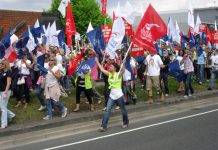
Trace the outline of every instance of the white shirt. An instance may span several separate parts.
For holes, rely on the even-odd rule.
[[[51,87],[58,83],[58,81],[56,77],[49,71],[48,70],[48,74],[46,76],[46,85],[49,87]],[[60,69],[56,66],[54,66],[52,69],[53,72],[55,73]]]
[[[131,80],[131,74],[126,68],[125,71],[123,75],[123,81],[126,81]]]
[[[17,62],[17,65],[20,71],[20,74],[26,75],[30,75],[30,74],[29,67],[28,69],[25,63],[23,64],[20,62],[23,60],[21,60]],[[31,61],[30,60],[26,60],[26,62],[29,66],[31,63]]]
[[[218,68],[218,65],[215,64],[218,64],[218,55],[214,55],[216,56],[212,55],[210,59],[211,59],[211,66],[214,67]]]
[[[147,74],[149,76],[159,76],[160,74],[160,66],[164,64],[163,63],[160,56],[158,55],[152,55],[154,56],[148,55],[146,58],[145,64],[147,64],[147,71],[148,69]]]
[[[111,88],[111,91],[109,97],[113,99],[114,100],[116,100],[122,97],[123,95],[122,89],[120,88]]]
[[[62,62],[63,60],[61,55],[60,54],[56,54],[56,58],[57,64],[62,64]]]
[[[184,70],[184,62],[181,66],[180,62],[182,61],[183,57],[182,56],[178,56],[177,55],[176,60],[178,60],[180,66],[180,70]]]

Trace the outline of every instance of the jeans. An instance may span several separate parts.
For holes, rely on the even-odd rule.
[[[48,109],[47,116],[48,114],[49,118],[52,118],[52,103],[55,107],[56,105],[59,110],[60,111],[63,113],[64,111],[65,113],[65,108],[63,104],[59,101],[55,101],[51,99],[48,99],[47,102],[48,102],[47,105],[47,111]]]
[[[162,81],[161,83],[162,79],[164,83],[165,94],[169,94],[169,90],[168,77],[168,73],[166,72],[164,72],[160,74],[160,86],[162,92],[163,90],[162,85]]]
[[[44,89],[39,86],[38,86],[35,91],[36,94],[38,98],[40,103],[42,106],[46,106],[45,102]]]
[[[192,95],[194,92],[193,88],[191,84],[191,83],[193,72],[188,72],[190,73],[185,74],[185,82],[184,80],[185,84],[185,95],[189,95],[189,89]]]
[[[112,108],[116,101],[120,107],[121,113],[122,111],[123,125],[128,125],[129,123],[127,111],[125,107],[124,99],[122,95],[122,97],[116,100],[114,100],[109,97],[107,105],[106,110],[104,113],[103,117],[102,124],[101,126],[106,129],[108,125],[109,118],[111,113]]]
[[[218,77],[218,71],[212,71],[212,70],[211,68],[211,73],[210,82],[210,86],[209,86],[212,90],[214,87],[214,82],[216,77]]]
[[[205,80],[204,73],[205,75],[205,65],[203,64],[197,64],[198,78],[199,83],[200,82],[204,82]]]
[[[2,112],[1,117],[1,128],[3,128],[7,127],[8,123],[8,118],[12,118],[16,115],[14,113],[10,111],[7,107],[8,101],[10,97],[11,91],[9,90],[7,94],[7,97],[3,99],[3,92],[0,92],[0,107]]]

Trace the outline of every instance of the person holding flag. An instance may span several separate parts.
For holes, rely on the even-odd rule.
[[[123,123],[122,128],[127,128],[129,124],[129,121],[127,111],[125,107],[124,96],[123,97],[122,86],[122,78],[123,74],[125,71],[125,59],[123,62],[124,64],[121,70],[118,64],[114,63],[111,63],[109,67],[110,68],[107,72],[99,62],[97,58],[95,60],[98,65],[98,66],[103,73],[107,76],[108,76],[109,87],[110,91],[109,98],[107,104],[106,109],[103,116],[101,127],[98,131],[103,132],[107,131],[108,122],[110,117],[111,112],[113,105],[117,102],[120,107],[120,109],[122,113],[123,119]],[[119,71],[120,70],[120,74],[118,73]]]

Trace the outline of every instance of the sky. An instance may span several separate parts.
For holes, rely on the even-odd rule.
[[[0,0],[0,9],[15,10],[35,11],[42,11],[45,9],[49,9],[51,4],[52,0]],[[135,10],[139,12],[140,14],[141,6],[142,6],[144,10],[146,9],[147,5],[151,2],[153,6],[157,11],[161,11],[178,10],[183,9],[183,10],[188,8],[187,4],[188,4],[187,0],[129,0],[130,3],[134,6]],[[192,0],[193,6],[193,8],[197,8],[210,7],[214,6],[218,7],[218,0]],[[107,10],[108,8],[108,14],[111,15],[113,10],[116,8],[118,2],[120,2],[121,7],[123,5],[124,5],[126,0],[108,0],[108,5]],[[100,0],[96,0],[99,2],[100,2]]]

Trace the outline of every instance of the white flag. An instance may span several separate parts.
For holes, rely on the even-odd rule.
[[[14,33],[10,38],[10,45],[12,45],[14,43],[18,42],[19,39],[18,38]]]
[[[75,41],[77,42],[81,40],[81,38],[80,33],[76,32],[75,37]]]
[[[93,26],[92,25],[90,20],[87,31],[85,32],[87,33],[93,30]]]
[[[195,25],[194,20],[194,13],[192,5],[192,0],[188,0],[189,4],[188,5],[188,25],[194,29]]]
[[[215,19],[214,24],[214,30],[217,31],[217,23]]]
[[[201,24],[201,20],[198,14],[196,21],[196,26],[195,24],[194,32],[198,34],[200,33],[199,30]]]
[[[29,51],[33,51],[37,45],[36,44],[33,36],[31,32],[29,27],[28,26],[29,35],[29,39],[26,45],[26,47],[27,47]]]
[[[37,19],[34,25],[34,28],[39,28],[40,26],[38,19]]]
[[[68,4],[68,1],[70,0],[61,0],[60,4],[58,8],[58,9],[62,15],[64,19],[66,16],[66,8]]]
[[[176,32],[177,36],[176,41],[178,43],[180,43],[181,39],[180,31],[181,33],[177,20],[176,23]]]
[[[114,59],[116,50],[120,48],[121,48],[121,44],[125,34],[125,25],[123,19],[120,17],[118,17],[114,22],[112,30],[112,33],[106,48],[106,52],[109,54],[111,59]]]

